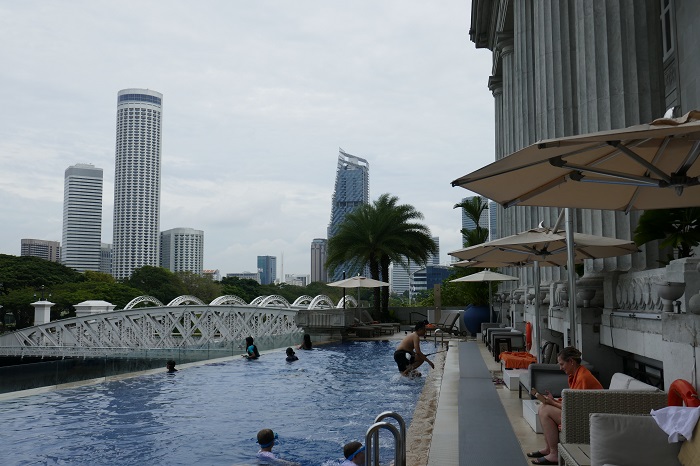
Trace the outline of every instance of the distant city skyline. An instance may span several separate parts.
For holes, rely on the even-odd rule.
[[[172,4],[160,1],[137,4],[139,15],[130,14],[132,4],[79,1],[73,9],[59,3],[43,2],[40,15],[32,2],[5,2],[1,15],[0,120],[0,219],[0,253],[19,255],[21,238],[62,241],[63,170],[79,162],[103,168],[102,242],[114,245],[116,93],[123,88],[153,89],[163,94],[159,232],[185,225],[205,231],[204,268],[232,272],[256,269],[256,255],[284,253],[284,274],[310,274],[309,244],[315,238],[327,238],[338,146],[371,162],[370,201],[387,192],[425,215],[424,222],[441,241],[441,263],[448,263],[447,252],[460,248],[459,212],[451,207],[468,193],[450,186],[450,180],[494,161],[494,102],[484,70],[493,64],[490,50],[476,49],[469,41],[470,2],[447,0],[438,4],[408,0],[278,3],[210,0],[205,6],[193,3]]]

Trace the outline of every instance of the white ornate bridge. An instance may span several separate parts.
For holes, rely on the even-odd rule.
[[[140,296],[128,303],[123,310],[95,313],[72,318],[58,320],[20,330],[0,336],[0,355],[13,356],[113,356],[147,350],[189,348],[187,349],[237,347],[248,335],[255,338],[298,334],[302,332],[295,319],[300,311],[331,311],[342,315],[342,307],[356,307],[357,303],[354,298],[346,295],[346,302],[341,301],[336,305],[325,295],[300,297],[291,304],[284,297],[276,295],[258,297],[249,303],[234,295],[220,296],[207,305],[194,296],[181,296],[164,305],[154,297]],[[148,307],[135,307],[144,302],[154,306]]]

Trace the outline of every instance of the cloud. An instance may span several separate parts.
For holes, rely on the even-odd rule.
[[[249,2],[214,0],[198,4],[186,1],[122,2],[75,1],[67,5],[40,0],[28,2],[6,2],[0,5],[0,60],[0,191],[0,252],[18,254],[21,237],[60,240],[64,170],[77,162],[92,163],[104,169],[103,241],[111,241],[113,197],[116,94],[121,89],[140,86],[164,93],[162,173],[161,228],[190,227],[205,231],[205,268],[219,268],[223,273],[256,269],[256,255],[278,255],[284,253],[285,273],[310,273],[310,241],[325,236],[329,220],[338,146],[369,161],[371,199],[387,191],[423,212],[433,234],[441,237],[442,262],[447,262],[446,252],[461,246],[459,213],[451,207],[469,192],[449,186],[450,181],[493,160],[493,99],[486,86],[491,64],[490,52],[476,49],[468,40],[469,3],[465,2],[376,1],[328,2],[317,0]]]

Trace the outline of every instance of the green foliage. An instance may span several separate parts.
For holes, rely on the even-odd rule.
[[[669,247],[674,249],[676,258],[692,257],[693,253],[692,248],[700,244],[700,208],[682,208],[679,209],[648,210],[641,215],[634,233],[634,240],[637,245],[642,245],[654,240],[661,240],[660,246],[664,248]],[[669,256],[668,261],[673,260],[674,256]]]
[[[488,203],[480,196],[475,196],[470,199],[466,199],[463,201],[454,205],[453,208],[462,208],[466,216],[474,223],[475,227],[473,230],[461,229],[464,239],[464,246],[467,247],[483,243],[487,241],[489,232],[488,229],[480,226],[481,217],[484,211],[488,209]]]
[[[147,294],[156,298],[164,304],[168,303],[179,296],[186,294],[186,287],[180,278],[174,273],[162,267],[144,266],[135,270],[129,279],[124,280],[124,284],[142,291],[143,294]]]
[[[209,278],[200,276],[191,272],[180,272],[176,274],[178,279],[181,281],[184,287],[184,294],[196,296],[204,302],[209,303],[216,298],[222,295],[222,288],[221,284],[210,279]]]
[[[86,272],[82,274],[64,266],[37,258],[0,255],[0,306],[0,331],[23,328],[34,324],[34,308],[30,305],[41,298],[40,286],[44,286],[45,298],[55,303],[51,310],[51,320],[75,316],[75,304],[90,300],[101,300],[109,302],[121,310],[131,300],[142,295],[154,296],[166,304],[176,297],[187,294],[195,296],[207,303],[219,296],[227,294],[236,295],[248,302],[261,295],[281,295],[291,303],[303,295],[315,296],[321,294],[329,296],[336,303],[342,298],[342,288],[330,287],[323,283],[312,283],[307,288],[284,284],[276,285],[260,285],[256,281],[225,277],[220,283],[189,273],[173,273],[163,268],[146,266],[136,270],[131,278],[121,283],[114,280],[112,276],[97,272]],[[3,328],[6,314],[14,324],[9,328]],[[366,300],[372,291],[362,290],[362,298]],[[356,294],[356,290],[347,289],[348,293]]]
[[[59,283],[70,282],[80,282],[85,279],[83,275],[73,269],[69,268],[57,263],[30,256],[16,256],[0,254],[0,282],[3,286],[0,289],[10,290],[14,290],[26,287],[37,288],[43,285],[49,287]]]
[[[327,266],[331,272],[343,264],[349,267],[347,276],[351,276],[362,271],[365,267],[369,267],[371,278],[388,282],[390,264],[407,266],[408,260],[418,264],[425,264],[429,256],[437,252],[437,247],[431,237],[428,227],[417,221],[423,219],[423,215],[412,206],[407,204],[398,204],[399,198],[385,193],[371,204],[363,205],[346,215],[344,221],[340,224],[336,233],[328,242]],[[383,287],[374,294],[374,309],[381,309],[381,316],[388,319],[389,287]]]

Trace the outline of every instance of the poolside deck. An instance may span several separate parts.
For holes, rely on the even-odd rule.
[[[501,369],[480,340],[466,340],[454,338],[449,341],[450,349],[447,353],[427,466],[504,465],[525,465],[529,463],[526,452],[541,448],[544,444],[543,435],[535,433],[522,416],[522,405],[517,391],[511,391],[502,384],[495,384],[492,379],[494,375],[499,378]]]

